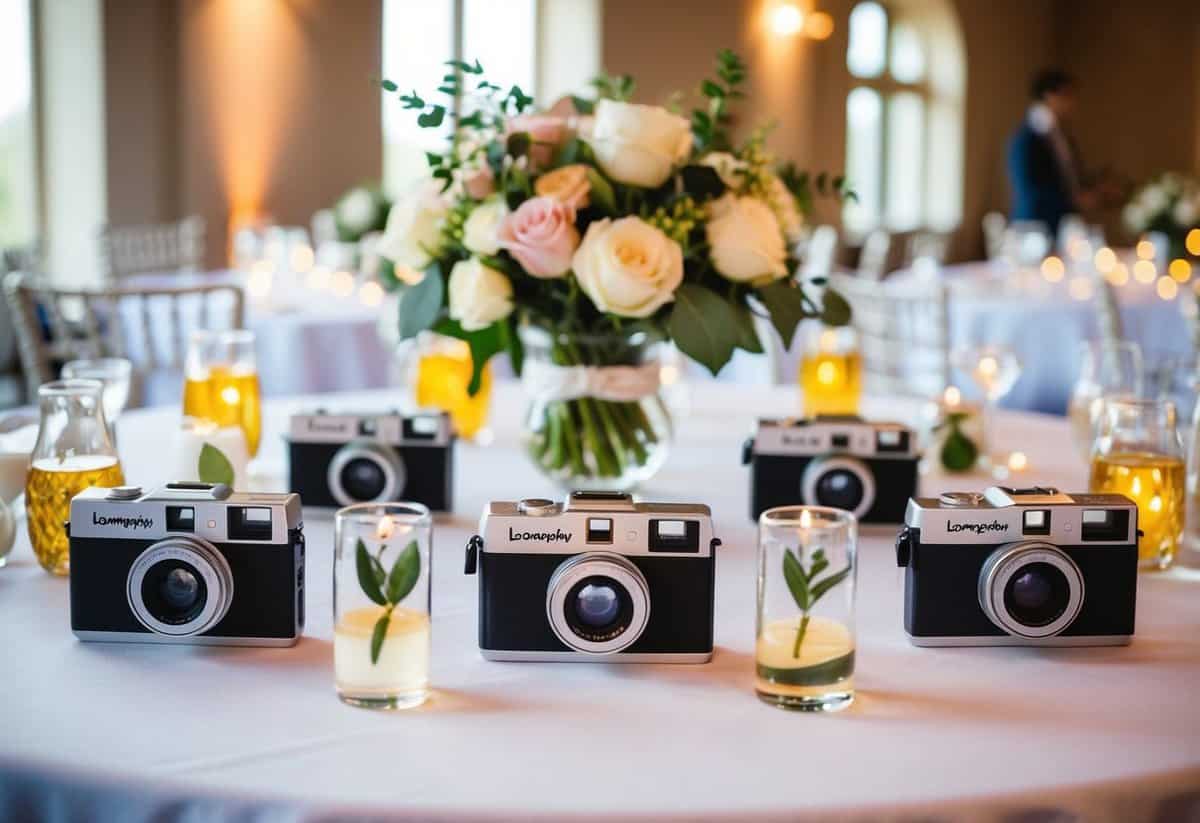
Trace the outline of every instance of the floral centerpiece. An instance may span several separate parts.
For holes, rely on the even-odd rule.
[[[344,242],[356,243],[372,232],[381,231],[384,227],[391,203],[377,185],[360,185],[352,188],[341,196],[331,210],[339,241]]]
[[[383,81],[425,128],[441,128],[449,117],[455,124],[445,151],[427,153],[430,177],[393,205],[379,253],[393,264],[389,284],[399,292],[399,334],[405,339],[430,329],[468,342],[473,360],[472,392],[488,359],[505,350],[532,394],[528,449],[541,469],[563,484],[628,489],[660,466],[673,428],[668,405],[659,394],[663,349],[672,344],[715,374],[739,349],[762,352],[755,317],[768,318],[787,346],[802,318],[820,316],[829,324],[846,324],[850,313],[844,300],[829,290],[820,298],[795,280],[792,250],[813,192],[841,193],[843,181],[776,166],[764,147],[765,129],[735,146],[730,134],[731,106],[740,97],[746,69],[734,52],[719,53],[715,77],[702,81],[699,105],[686,117],[669,108],[633,103],[631,78],[597,78],[594,98],[571,97],[540,113],[518,86],[505,90],[487,80],[479,63],[452,61],[439,90],[449,102],[431,102]]]
[[[1136,191],[1125,206],[1122,214],[1125,225],[1132,232],[1138,235],[1153,232],[1161,232],[1170,240],[1172,257],[1182,257],[1185,251],[1185,240],[1188,232],[1200,224],[1200,179],[1175,172],[1167,172],[1147,182]]]

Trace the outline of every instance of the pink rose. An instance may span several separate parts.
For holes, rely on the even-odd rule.
[[[486,163],[478,168],[465,172],[462,177],[463,187],[467,195],[476,200],[483,200],[495,191],[494,175],[490,167]]]
[[[507,120],[506,134],[526,132],[531,136],[532,143],[529,153],[530,160],[535,166],[544,167],[550,164],[558,147],[563,143],[568,135],[566,118],[548,114],[523,114]]]
[[[500,229],[500,246],[508,251],[527,273],[535,277],[545,279],[564,276],[570,268],[573,255],[580,242],[580,236],[574,224],[574,209],[550,197],[536,197],[523,202],[518,209],[506,218]]]

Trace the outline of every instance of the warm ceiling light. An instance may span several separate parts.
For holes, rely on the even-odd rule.
[[[790,4],[781,4],[775,8],[771,15],[771,26],[774,33],[780,36],[791,36],[800,32],[804,24],[804,14],[797,6]]]
[[[834,27],[833,18],[828,13],[822,12],[812,12],[808,16],[804,24],[804,31],[807,36],[815,40],[823,40],[828,38],[833,33]]]

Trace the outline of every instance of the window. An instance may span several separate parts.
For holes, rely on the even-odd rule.
[[[382,74],[406,91],[415,90],[429,100],[447,70],[446,62],[459,56],[469,61],[480,60],[489,80],[505,88],[515,84],[533,94],[535,70],[536,0],[507,0],[503,3],[481,0],[384,0],[383,15]],[[452,125],[448,117],[442,130],[423,129],[417,125],[414,112],[403,109],[395,95],[383,95],[384,163],[384,189],[393,195],[409,187],[428,172],[424,152],[442,148]],[[456,9],[462,10],[461,26],[456,26]]]
[[[29,245],[34,241],[36,232],[36,165],[34,132],[32,50],[29,0],[0,0],[0,79],[0,155],[0,248]]]
[[[846,104],[846,174],[859,199],[847,202],[842,216],[849,232],[861,235],[879,226],[899,231],[928,227],[950,229],[957,225],[961,212],[961,106],[958,92],[962,84],[961,49],[957,36],[945,34],[957,26],[931,25],[929,13],[911,19],[894,13],[889,5],[869,0],[856,4],[849,15],[846,66],[852,81]]]

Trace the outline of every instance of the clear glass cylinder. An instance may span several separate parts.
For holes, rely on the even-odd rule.
[[[802,392],[803,410],[806,417],[821,415],[857,415],[862,392],[862,359],[858,334],[851,326],[829,327],[817,322],[807,322],[801,325],[801,355],[799,381]]]
[[[1089,458],[1095,439],[1095,428],[1102,410],[1103,398],[1107,395],[1120,395],[1139,396],[1144,388],[1145,370],[1141,349],[1137,343],[1100,341],[1082,343],[1080,374],[1074,386],[1068,406],[1068,417],[1077,446],[1084,459]]]
[[[756,692],[763,701],[785,708],[807,711],[835,711],[849,706],[854,696],[857,523],[852,514],[839,509],[809,506],[791,506],[766,510],[759,518],[758,541],[756,649]]]
[[[526,421],[526,450],[541,472],[564,489],[628,491],[652,477],[667,460],[675,429],[674,414],[679,407],[671,395],[679,392],[680,375],[672,344],[641,331],[606,335],[557,334],[527,325],[520,333],[524,349],[523,384],[529,399]]]
[[[1183,538],[1185,499],[1185,471],[1182,442],[1177,428],[1175,407],[1170,401],[1111,397],[1105,399],[1093,449],[1089,487],[1091,491],[1123,494],[1135,501],[1138,507],[1138,526],[1142,534],[1139,540],[1139,563],[1143,568],[1164,569],[1171,565]]]
[[[69,518],[71,498],[90,486],[110,487],[122,485],[124,477],[103,410],[103,384],[96,380],[71,379],[44,383],[38,390],[40,413],[39,430],[26,483],[26,507],[29,538],[39,563],[49,572],[59,575],[69,574],[69,546],[64,524]]]
[[[364,503],[340,509],[335,516],[334,605],[334,652],[336,689],[340,698],[349,704],[376,709],[400,709],[418,706],[428,698],[431,645],[430,615],[432,518],[428,509],[419,503],[400,502],[394,503]]]
[[[183,415],[221,427],[239,427],[244,434],[248,453],[251,457],[257,454],[261,433],[261,401],[254,332],[246,330],[199,330],[192,335],[187,355],[183,399]]]
[[[395,355],[395,376],[404,395],[403,401],[406,411],[443,411],[449,414],[456,433],[464,439],[486,442],[490,439],[488,424],[493,377],[490,362],[481,371],[479,383],[474,394],[470,393],[473,364],[470,348],[465,341],[428,331],[397,343]]]

